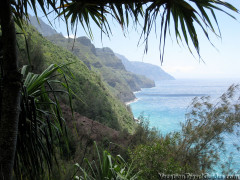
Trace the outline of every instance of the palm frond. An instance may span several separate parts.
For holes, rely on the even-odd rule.
[[[94,143],[97,155],[97,157],[96,162],[94,159],[91,163],[87,158],[84,159],[86,164],[86,168],[82,168],[78,163],[74,164],[77,169],[76,173],[74,174],[74,178],[77,179],[87,180],[106,179],[127,180],[133,180],[138,179],[139,173],[141,172],[135,173],[133,173],[133,168],[131,163],[130,165],[126,163],[124,159],[119,155],[115,157],[112,156],[109,152],[105,150],[102,152],[102,156],[100,155],[98,147],[96,143],[95,141]],[[80,174],[81,175],[76,175],[76,174]]]
[[[160,20],[160,60],[163,61],[165,45],[168,30],[170,32],[171,23],[172,23],[175,31],[175,35],[177,42],[184,40],[190,51],[193,54],[191,46],[193,46],[200,58],[200,51],[199,40],[196,28],[198,25],[202,30],[208,40],[210,41],[208,30],[218,36],[221,36],[220,30],[215,13],[216,11],[220,11],[233,18],[235,17],[229,13],[232,12],[238,13],[239,11],[234,6],[229,3],[219,0],[161,0],[153,1],[149,0],[143,1],[136,0],[132,1],[124,0],[119,1],[115,0],[103,1],[93,0],[89,1],[79,0],[60,0],[59,2],[50,0],[15,0],[12,4],[15,21],[21,28],[21,24],[23,17],[28,18],[28,5],[32,8],[33,12],[37,17],[37,7],[38,5],[46,17],[48,17],[48,12],[55,12],[58,17],[63,17],[66,23],[67,28],[68,30],[68,21],[70,22],[72,31],[76,34],[79,23],[89,36],[91,38],[93,38],[91,22],[95,23],[100,30],[108,36],[111,35],[111,28],[109,20],[111,16],[122,27],[123,31],[127,29],[129,25],[129,21],[132,20],[135,25],[139,25],[139,19],[144,18],[143,26],[139,26],[142,28],[142,37],[145,44],[145,51],[147,54],[148,48],[148,39],[153,26],[155,24]],[[215,26],[218,28],[218,34],[217,32]]]
[[[31,179],[35,179],[35,177],[41,175],[44,169],[51,171],[52,163],[55,158],[57,148],[62,149],[62,145],[66,147],[62,142],[64,141],[64,144],[68,144],[67,138],[67,134],[65,126],[65,122],[62,115],[61,110],[57,96],[57,93],[64,93],[70,96],[71,92],[67,84],[59,80],[53,80],[58,76],[63,76],[63,74],[56,74],[59,69],[63,68],[67,64],[59,65],[59,66],[52,64],[40,74],[35,74],[28,71],[28,66],[23,66],[22,70],[21,72],[24,78],[22,89],[21,111],[19,119],[19,127],[17,147],[14,170],[17,178],[23,177]],[[62,86],[63,90],[58,88]]]
[[[209,0],[192,0],[188,1],[184,0],[170,0],[172,1],[164,0],[155,1],[148,5],[146,9],[145,14],[143,30],[144,40],[146,43],[145,51],[147,52],[148,48],[148,38],[152,29],[153,25],[157,23],[160,16],[160,57],[161,63],[163,60],[165,44],[167,35],[167,31],[171,29],[171,21],[172,21],[174,29],[177,42],[184,41],[188,47],[190,52],[193,54],[191,46],[192,44],[200,58],[200,52],[199,39],[196,28],[198,25],[202,30],[209,41],[210,41],[208,30],[216,35],[220,37],[221,35],[220,30],[218,34],[213,24],[215,24],[219,31],[219,25],[214,11],[220,11],[224,13],[233,18],[235,18],[231,14],[224,10],[224,8],[233,12],[239,12],[235,7],[230,4],[220,0],[213,1]]]

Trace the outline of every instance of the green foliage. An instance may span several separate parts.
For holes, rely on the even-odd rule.
[[[177,161],[174,154],[178,138],[178,134],[170,134],[163,137],[157,130],[153,128],[149,128],[149,122],[141,115],[138,119],[140,120],[140,124],[139,124],[133,137],[132,143],[129,149],[129,159],[135,163],[136,171],[141,171],[139,179],[158,179],[159,176],[158,173],[172,174],[177,173],[182,173],[184,168],[182,163]]]
[[[139,179],[152,179],[150,180],[158,179],[158,173],[172,174],[177,173],[181,173],[183,172],[183,168],[182,164],[174,159],[175,156],[173,155],[175,144],[177,142],[175,142],[173,137],[167,137],[157,141],[151,141],[147,144],[141,144],[137,146],[134,150],[135,151],[130,152],[130,159],[134,161],[136,165],[137,170],[141,170],[141,174]]]
[[[182,136],[181,145],[179,151],[191,150],[191,152],[187,155],[189,159],[195,159],[192,157],[199,157],[201,160],[196,168],[192,164],[192,167],[197,169],[201,168],[202,171],[212,170],[214,164],[216,164],[221,161],[221,154],[225,152],[224,135],[236,136],[236,138],[239,138],[240,112],[240,99],[238,94],[239,90],[239,85],[232,85],[222,96],[218,98],[216,102],[212,102],[209,97],[195,98],[189,108],[190,108],[189,112],[186,115],[186,122],[182,126]],[[237,150],[239,150],[239,145],[235,145]],[[223,163],[223,167],[226,162],[221,162]]]
[[[227,174],[232,172],[231,165],[234,161],[230,155],[228,163],[224,161],[221,156],[225,153],[224,137],[228,134],[237,138],[239,138],[240,112],[240,99],[238,94],[239,90],[239,85],[234,86],[234,85],[215,102],[211,102],[209,97],[195,98],[189,108],[189,111],[186,115],[186,122],[182,124],[182,131],[171,133],[164,136],[157,134],[157,131],[149,129],[147,123],[140,123],[133,140],[136,144],[132,147],[130,147],[130,160],[135,162],[136,166],[136,170],[141,171],[141,179],[157,179],[158,173],[171,174],[179,173],[180,174],[191,173],[198,174],[210,172],[214,172],[214,168],[216,164],[220,164],[222,168],[222,173]],[[239,145],[235,144],[236,149],[239,150]]]
[[[74,179],[89,180],[101,180],[105,179],[126,180],[131,180],[138,179],[138,174],[140,173],[133,174],[133,168],[131,163],[130,165],[126,163],[124,159],[119,155],[114,158],[110,153],[105,150],[101,156],[97,147],[96,142],[94,142],[97,155],[97,160],[90,163],[85,157],[86,168],[82,168],[77,162],[75,165],[77,168],[77,170],[74,176]],[[81,175],[76,175],[76,173],[78,173]]]
[[[53,44],[44,38],[33,28],[29,26],[25,26],[25,32],[27,35],[27,39],[30,40],[29,47],[29,51],[33,53],[29,55],[32,60],[32,66],[37,70],[42,68],[42,66],[47,66],[53,63],[59,64],[64,63],[70,63],[74,62],[74,64],[71,64],[67,67],[69,71],[66,72],[68,83],[74,93],[72,97],[73,110],[92,119],[96,120],[106,125],[115,129],[122,129],[126,128],[130,132],[134,132],[135,125],[132,114],[128,111],[126,106],[117,100],[109,91],[105,84],[102,82],[100,77],[95,73],[87,68],[86,65],[70,52],[64,49]],[[17,36],[18,40],[19,48],[19,55],[20,53],[22,58],[23,63],[27,63],[27,52],[25,44],[25,37],[21,34]],[[36,61],[34,61],[35,53],[39,53],[37,52],[34,47],[39,47],[39,52],[42,52],[40,57],[43,56],[40,59],[42,65],[39,67]],[[67,103],[68,99],[62,94],[60,94],[60,99],[62,103]],[[68,78],[74,75],[74,78]]]
[[[154,82],[146,77],[134,74],[126,71],[120,59],[116,57],[113,51],[109,48],[95,48],[89,39],[85,37],[80,37],[75,40],[71,39],[67,39],[58,33],[54,35],[46,37],[54,43],[67,49],[71,51],[81,60],[86,64],[88,68],[98,73],[101,77],[104,82],[106,82],[106,85],[113,94],[116,97],[122,101],[125,102],[133,100],[135,97],[132,91],[138,91],[144,87],[154,87]]]
[[[199,44],[197,34],[195,28],[195,24],[199,25],[202,29],[206,37],[209,39],[207,28],[208,29],[215,33],[215,30],[205,9],[208,9],[217,25],[218,25],[214,10],[219,10],[225,12],[222,8],[226,8],[231,11],[238,12],[238,10],[230,4],[220,0],[191,0],[189,3],[183,0],[173,1],[152,1],[148,3],[148,1],[124,1],[120,2],[108,1],[92,1],[88,2],[75,0],[71,1],[65,0],[56,1],[48,0],[44,1],[40,0],[35,1],[23,0],[19,1],[13,0],[11,4],[12,11],[9,11],[9,14],[13,13],[15,21],[23,31],[27,30],[22,26],[23,18],[28,17],[29,7],[32,9],[36,16],[38,15],[37,8],[41,9],[47,18],[49,11],[53,10],[59,16],[63,16],[68,26],[68,19],[72,27],[77,27],[78,22],[91,34],[91,27],[90,25],[91,19],[102,31],[108,35],[112,32],[107,19],[107,15],[111,16],[120,24],[123,29],[129,25],[129,18],[130,16],[137,25],[139,16],[144,18],[143,31],[144,41],[148,39],[153,23],[157,21],[157,17],[161,16],[160,42],[161,52],[161,60],[163,57],[167,30],[170,26],[171,14],[173,18],[175,27],[176,39],[184,40],[190,48],[188,38],[189,36],[196,50],[199,55]],[[53,92],[52,95],[56,103],[55,104],[46,96],[45,83],[47,82],[49,89],[54,92],[54,91],[48,81],[48,79],[45,81],[41,79],[45,75],[36,76],[31,74],[30,77],[32,81],[29,81],[29,91],[34,95],[36,94],[48,103],[42,106],[58,105],[58,103]],[[103,91],[94,91],[99,87],[104,87],[99,80],[95,85],[94,76],[90,76],[81,81],[82,85],[86,85],[86,81],[93,84],[93,93]],[[56,58],[58,52],[52,54],[47,51],[44,52],[49,65],[52,56],[55,61],[61,60],[61,58]],[[51,110],[56,113],[50,114],[59,119],[60,116],[58,108],[52,107]],[[39,160],[33,162],[29,161],[32,168],[38,167],[35,163],[39,163],[41,160],[41,155]],[[123,126],[125,119],[111,119]],[[113,102],[114,100],[107,98],[105,95],[102,102]],[[96,109],[95,117],[97,120],[97,115],[101,116],[102,112],[98,109]],[[31,130],[35,128],[35,134],[36,132],[37,123],[36,118],[33,118],[35,127],[29,129]],[[88,70],[84,67],[79,68],[85,75]],[[51,138],[45,136],[46,144],[50,146],[52,145],[48,142]],[[42,150],[42,155],[49,159],[49,154]],[[75,58],[69,54],[68,61],[73,62]],[[44,94],[39,93],[40,89],[34,88],[35,85],[45,92]],[[81,96],[83,104],[86,103],[84,97]],[[29,108],[35,108],[34,101],[30,103],[34,103]],[[36,139],[41,146],[42,140]],[[42,138],[46,133],[46,128],[44,133],[43,129]],[[145,5],[147,6],[144,14],[143,10]],[[35,83],[36,78],[41,83]],[[39,111],[45,115],[49,113]],[[15,39],[14,35],[9,39]],[[38,155],[34,151],[30,151],[36,155]],[[84,105],[80,107],[85,110]],[[30,99],[26,99],[27,104]],[[191,3],[196,4],[192,7]],[[197,10],[193,9],[196,5]],[[182,38],[180,32],[182,32],[183,36]],[[146,52],[147,50],[147,42],[146,44]],[[48,132],[52,132],[50,128]],[[202,147],[206,147],[204,143]],[[45,40],[45,45],[48,44]],[[59,121],[60,125],[61,128],[61,121]],[[22,118],[26,120],[29,118]],[[9,30],[15,30],[13,28]],[[47,163],[49,167],[51,165]]]
[[[132,138],[132,145],[133,147],[140,144],[147,144],[149,142],[153,142],[159,138],[160,134],[155,128],[150,128],[149,125],[149,120],[145,118],[144,119],[144,114],[141,114],[138,118],[139,123],[134,134]]]
[[[70,97],[70,90],[66,82],[57,80],[54,78],[57,76],[64,76],[61,70],[67,65],[51,65],[40,74],[35,74],[28,71],[28,66],[23,66],[22,70],[23,80],[21,106],[21,112],[19,118],[18,136],[14,169],[16,179],[34,179],[41,176],[46,168],[51,172],[52,162],[56,157],[56,147],[61,149],[63,140],[68,149],[68,144],[65,124],[57,96],[58,93],[63,93]],[[55,89],[53,84],[58,84],[62,86],[62,88]]]
[[[29,68],[32,70],[30,71],[37,74],[41,74],[46,67],[47,69],[47,65],[45,63],[44,65],[45,59],[45,58],[43,54],[43,49],[41,43],[37,44],[33,42],[35,41],[31,39],[31,36],[24,36],[24,38],[18,38],[18,52],[19,66],[21,67],[27,64],[29,64]],[[25,39],[25,43],[24,41]]]

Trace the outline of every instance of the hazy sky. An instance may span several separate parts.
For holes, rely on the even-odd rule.
[[[96,47],[110,47],[113,51],[123,55],[132,61],[140,61],[161,66],[166,71],[176,78],[240,78],[240,14],[235,14],[237,18],[237,21],[229,17],[223,13],[218,12],[217,15],[220,28],[221,29],[222,39],[216,38],[214,34],[211,37],[212,42],[215,46],[214,48],[203,35],[199,30],[198,37],[200,41],[200,50],[204,63],[196,57],[195,59],[190,53],[185,45],[179,46],[176,42],[175,37],[168,36],[163,64],[161,65],[159,55],[159,30],[157,35],[153,32],[149,40],[149,49],[147,54],[144,54],[144,44],[140,46],[137,46],[141,31],[139,28],[138,32],[134,29],[130,27],[125,38],[120,27],[116,22],[111,23],[112,33],[113,33],[110,39],[104,36],[101,42],[101,32],[94,26],[92,26],[94,38],[93,43]],[[59,23],[56,21],[54,26],[58,32],[62,32],[64,36],[67,35],[64,23]],[[230,0],[226,2],[232,3],[240,10],[240,4],[238,0]],[[77,37],[86,35],[80,26],[77,33]]]

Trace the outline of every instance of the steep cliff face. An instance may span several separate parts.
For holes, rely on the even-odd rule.
[[[116,57],[113,51],[109,48],[107,47],[103,47],[105,48],[96,48],[96,55],[100,58],[102,63],[106,66],[111,68],[115,70],[120,70],[125,71],[125,68],[123,64],[120,59]]]
[[[96,49],[94,45],[91,43],[90,39],[87,39],[89,38],[82,36],[84,37],[79,37],[75,40],[78,42],[79,42],[85,46],[89,47],[91,51],[94,55],[98,55],[96,53]]]
[[[116,56],[120,59],[121,59],[122,63],[123,63],[126,70],[136,74],[143,75],[147,77],[152,80],[156,81],[165,80],[174,80],[175,78],[161,69],[161,67],[147,63],[135,61],[131,61],[126,58],[125,56],[115,53]]]
[[[26,30],[32,66],[35,71],[40,71],[46,67],[51,64],[58,64],[74,62],[67,67],[70,70],[65,72],[69,75],[69,80],[68,82],[71,88],[76,95],[77,96],[73,96],[73,106],[75,111],[87,117],[97,121],[108,126],[118,130],[122,129],[126,129],[130,132],[133,132],[136,124],[134,122],[132,114],[125,105],[116,98],[109,90],[108,86],[102,81],[100,76],[96,72],[92,71],[79,59],[69,51],[66,49],[58,46],[46,39],[40,34],[32,27],[26,27],[25,30]],[[28,60],[26,52],[25,39],[23,35],[18,36],[19,51],[21,64],[27,64]],[[60,94],[61,102],[67,104],[68,100],[64,96]],[[72,73],[74,78],[69,74],[69,71]],[[65,43],[65,37],[62,42]],[[55,36],[61,36],[60,34]]]

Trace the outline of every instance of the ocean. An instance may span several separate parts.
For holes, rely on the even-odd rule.
[[[194,97],[210,96],[214,102],[219,97],[225,92],[226,92],[230,85],[240,83],[240,79],[235,79],[201,80],[180,79],[178,80],[168,80],[156,82],[156,87],[150,88],[144,88],[140,91],[135,93],[137,99],[138,100],[130,104],[133,114],[136,119],[141,115],[142,115],[149,120],[149,126],[157,128],[162,134],[164,134],[175,131],[180,131],[181,129],[180,122],[185,122],[185,115],[191,102]],[[233,147],[233,143],[240,145],[240,139],[236,139],[236,137],[224,135],[227,152],[221,155],[222,162],[226,162],[231,151],[232,153],[234,165],[232,166],[235,173],[240,169],[240,155],[238,151]],[[215,169],[217,173],[221,173],[221,168],[219,164]]]

